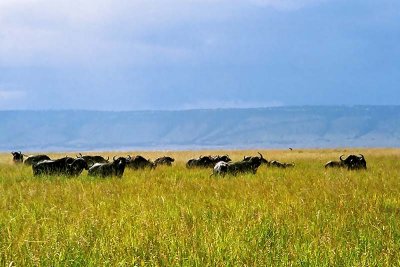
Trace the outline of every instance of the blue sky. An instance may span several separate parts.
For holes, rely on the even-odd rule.
[[[0,109],[75,109],[108,110],[167,109],[280,106],[285,105],[357,105],[361,104],[400,105],[400,1],[396,0],[213,0],[130,0],[94,0],[78,1],[28,0],[0,1]]]

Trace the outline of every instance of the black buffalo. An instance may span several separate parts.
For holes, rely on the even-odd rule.
[[[187,168],[202,167],[210,167],[214,164],[211,156],[200,156],[199,158],[195,159],[193,158],[188,160],[187,164],[186,162],[186,166]]]
[[[269,162],[269,166],[280,168],[286,168],[293,167],[296,165],[292,162],[293,163],[284,163],[274,160],[273,160]]]
[[[339,161],[329,161],[323,166],[327,169],[328,168],[342,168],[347,166],[343,163],[345,162]]]
[[[164,157],[157,158],[154,162],[155,166],[162,165],[172,166],[172,162],[176,161],[175,160],[174,158],[168,156],[164,156]]]
[[[224,155],[222,156],[216,155],[218,156],[200,156],[199,158],[195,159],[191,159],[186,163],[186,167],[189,168],[199,167],[204,168],[210,168],[214,167],[216,163],[223,161],[224,162],[231,162],[231,160],[228,155]]]
[[[50,175],[67,174],[67,167],[68,165],[73,163],[74,159],[70,157],[65,157],[60,159],[54,160],[44,160],[39,162],[32,165],[33,175],[37,176],[40,175]]]
[[[82,158],[76,158],[78,159],[74,159],[72,163],[66,165],[66,175],[71,176],[78,176],[82,173],[83,169],[88,170],[89,168],[89,166],[87,162]]]
[[[265,164],[265,165],[269,166],[270,162],[264,158],[262,156],[261,158],[261,164]],[[244,156],[243,161],[248,161],[252,160],[253,156]]]
[[[21,163],[23,162],[23,158],[24,156],[21,151],[17,152],[13,152],[15,151],[11,152],[11,153],[13,156],[13,162],[16,163]]]
[[[97,163],[90,167],[88,173],[90,176],[94,176],[107,177],[116,176],[120,178],[123,176],[124,171],[127,164],[131,158],[129,155],[128,158],[122,157],[117,158],[113,157],[113,162],[105,163]]]
[[[142,169],[147,168],[154,169],[156,166],[155,162],[154,164],[150,159],[146,159],[142,156],[138,155],[133,158],[130,159],[127,163],[127,167],[137,170],[138,169]]]
[[[218,155],[214,157],[212,157],[212,161],[213,161],[215,165],[218,162],[222,161],[225,162],[230,162],[232,161],[230,157],[227,155],[220,156]]]
[[[217,163],[216,164],[213,169],[213,173],[210,175],[220,175],[224,176],[228,173],[229,163],[222,161],[221,161]]]
[[[255,174],[257,172],[258,168],[262,163],[264,159],[261,153],[257,153],[261,156],[251,157],[246,159],[238,162],[225,162],[221,161],[217,163],[214,167],[212,176],[213,175],[222,175],[229,174],[236,175],[239,173],[251,173]]]
[[[27,156],[27,157],[24,162],[24,164],[29,165],[33,165],[38,163],[42,161],[49,160],[51,160],[49,156],[45,155],[30,155],[32,156]]]
[[[345,158],[343,158],[344,154],[340,156],[340,160],[349,170],[366,169],[367,169],[367,166],[366,161],[363,155],[361,154],[357,155],[350,155]]]

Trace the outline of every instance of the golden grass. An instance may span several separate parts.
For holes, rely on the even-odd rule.
[[[18,266],[40,265],[61,266],[69,265],[98,266],[104,265],[119,266],[145,265],[226,266],[400,266],[400,171],[400,149],[338,149],[330,150],[259,151],[267,158],[297,163],[295,168],[284,170],[261,167],[256,175],[239,175],[235,177],[209,177],[211,170],[194,169],[188,170],[184,166],[187,159],[201,155],[227,153],[237,161],[245,155],[255,155],[257,151],[239,151],[130,152],[131,155],[140,154],[153,158],[169,154],[178,160],[173,167],[160,167],[153,171],[148,170],[140,171],[127,170],[122,179],[115,178],[105,179],[88,177],[85,172],[79,178],[53,177],[33,177],[30,168],[12,163],[10,154],[0,154],[0,265],[14,263]],[[364,153],[368,166],[368,171],[325,170],[322,165],[327,161],[354,151]],[[111,153],[101,155],[125,155],[129,153]],[[50,156],[59,157],[66,155],[62,153]]]

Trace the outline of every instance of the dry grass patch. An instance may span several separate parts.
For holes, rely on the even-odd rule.
[[[328,150],[260,151],[265,158],[297,163],[295,168],[284,170],[261,167],[256,175],[239,175],[235,177],[209,177],[211,170],[195,169],[187,170],[184,165],[188,158],[211,154],[228,154],[235,160],[242,159],[244,155],[255,155],[258,151],[199,151],[177,152],[128,152],[132,155],[140,154],[153,159],[159,156],[170,155],[178,159],[173,167],[160,167],[153,171],[148,170],[140,171],[127,170],[123,178],[99,179],[88,177],[85,173],[77,178],[55,177],[33,178],[31,168],[20,165],[14,165],[9,154],[0,154],[0,265],[8,265],[11,261],[20,266],[39,265],[93,265],[171,265],[202,266],[211,265],[284,266],[400,266],[400,231],[398,219],[400,214],[399,149],[369,149],[351,150],[363,153],[367,159],[368,171],[324,170],[323,164],[351,151],[339,150]],[[129,153],[100,153],[111,156]],[[54,157],[63,157],[65,153],[50,155]]]

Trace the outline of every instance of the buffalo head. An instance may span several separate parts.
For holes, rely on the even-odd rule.
[[[24,156],[21,151],[17,152],[13,152],[15,151],[11,152],[11,153],[13,156],[13,161],[16,163],[22,163],[23,161],[23,156]]]

